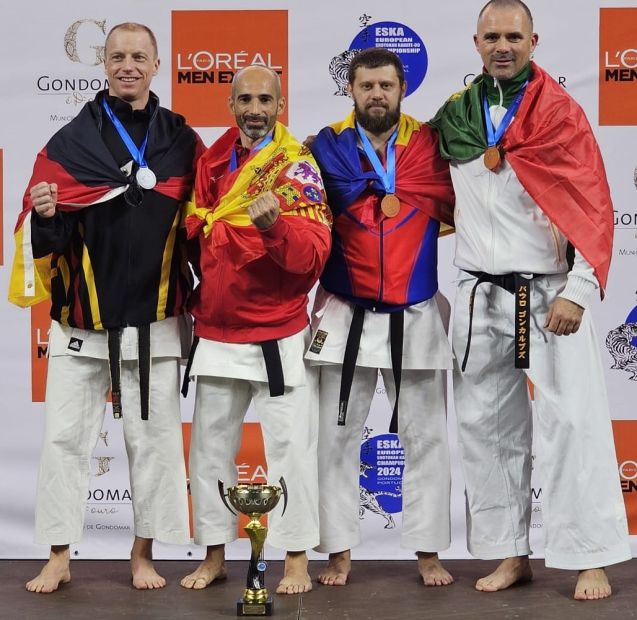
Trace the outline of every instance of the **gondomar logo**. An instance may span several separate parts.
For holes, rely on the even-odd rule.
[[[88,501],[110,503],[114,503],[131,502],[131,495],[129,489],[107,488],[106,489],[100,488],[93,489],[90,489],[88,493]]]
[[[70,25],[65,34],[64,39],[64,48],[67,56],[71,61],[94,66],[100,65],[104,62],[105,54],[104,38],[106,34],[106,20],[86,19],[82,19],[76,21]],[[102,42],[95,45],[96,40]]]
[[[61,34],[60,47],[55,46],[59,51],[61,46],[64,53],[64,58],[73,63],[76,68],[80,71],[79,65],[86,67],[97,67],[103,65],[105,54],[105,40],[107,32],[107,19],[91,18],[74,20]],[[108,88],[108,82],[103,73],[103,69],[93,75],[87,74],[85,68],[82,74],[68,74],[63,71],[62,65],[58,64],[59,68],[54,71],[43,72],[35,78],[36,91],[42,95],[56,95],[63,96],[65,104],[76,106],[92,99],[96,92]],[[64,115],[52,114],[50,120],[57,122],[67,122],[74,117]],[[47,57],[47,61],[54,61],[59,55],[52,50]]]

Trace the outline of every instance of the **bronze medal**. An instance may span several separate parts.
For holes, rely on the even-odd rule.
[[[381,201],[381,209],[384,215],[389,218],[393,218],[399,213],[400,209],[400,201],[395,194],[386,194]]]
[[[499,167],[501,163],[501,155],[499,150],[497,146],[491,146],[486,149],[483,157],[484,163],[487,168],[492,171],[496,171]]]

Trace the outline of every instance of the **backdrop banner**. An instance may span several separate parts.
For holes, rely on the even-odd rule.
[[[234,72],[255,62],[279,71],[288,105],[284,121],[300,140],[347,115],[353,104],[346,95],[347,65],[354,50],[377,45],[395,50],[404,61],[408,87],[402,110],[423,121],[431,118],[449,95],[462,89],[483,68],[472,39],[481,3],[471,0],[449,2],[364,0],[309,2],[301,0],[188,0],[115,0],[101,4],[71,0],[47,3],[5,2],[0,12],[0,78],[4,85],[0,108],[0,290],[7,291],[13,251],[13,229],[37,152],[59,128],[74,118],[85,102],[108,85],[103,67],[104,39],[111,26],[128,20],[147,24],[157,35],[161,65],[152,87],[164,105],[184,115],[209,146],[233,121],[225,106]],[[612,266],[604,303],[595,300],[590,310],[597,326],[617,445],[618,468],[629,517],[633,554],[637,553],[637,257],[636,167],[637,163],[637,9],[625,1],[536,0],[530,3],[540,40],[534,58],[583,106],[600,144],[614,200],[615,235]],[[5,302],[0,305],[2,352],[0,359],[1,424],[0,443],[0,558],[47,558],[48,548],[33,544],[35,491],[43,429],[49,319],[46,303],[24,311]],[[355,559],[413,559],[413,554],[399,547],[404,455],[397,437],[388,433],[391,410],[381,378],[361,442],[361,525],[364,542],[352,552]],[[92,473],[83,539],[71,548],[72,558],[128,558],[133,534],[132,506],[121,420],[114,420],[108,403],[102,430],[90,462]],[[442,558],[466,558],[464,487],[457,446],[453,400],[449,390],[449,421],[452,467],[452,545]],[[240,481],[264,481],[267,474],[258,419],[250,409],[237,464]],[[452,234],[440,240],[440,289],[452,305],[457,271],[453,264],[454,238]],[[542,480],[533,475],[532,557],[543,557]],[[205,550],[194,545],[180,546],[156,545],[156,559],[201,559]],[[182,402],[185,453],[188,449],[194,400],[191,396]],[[241,537],[226,550],[229,559],[246,559],[250,542]],[[267,547],[267,558],[282,558],[284,553]]]

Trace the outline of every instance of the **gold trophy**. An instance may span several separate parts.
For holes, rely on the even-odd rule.
[[[233,509],[248,516],[250,520],[244,529],[251,541],[251,556],[246,585],[243,596],[237,603],[237,616],[271,616],[273,609],[273,601],[264,585],[264,573],[266,566],[263,560],[263,548],[267,533],[267,527],[261,524],[259,519],[261,515],[271,511],[278,504],[281,494],[284,498],[284,504],[282,514],[284,514],[287,506],[287,487],[282,476],[279,481],[280,486],[255,483],[241,484],[224,489],[224,483],[219,479],[218,487],[222,500],[231,513],[236,514]]]

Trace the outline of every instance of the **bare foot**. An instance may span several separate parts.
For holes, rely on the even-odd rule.
[[[611,596],[612,591],[604,568],[598,568],[580,571],[574,594],[575,600],[594,600],[606,598]]]
[[[163,588],[166,584],[166,580],[158,574],[154,568],[152,560],[152,546],[153,540],[142,538],[136,536],[131,552],[131,561],[132,583],[135,588],[142,590]]]
[[[436,553],[417,552],[418,564],[418,569],[425,586],[441,586],[453,584],[454,580],[451,574],[442,566]]]
[[[198,590],[206,588],[209,584],[216,580],[222,580],[226,578],[224,545],[216,545],[214,546],[208,546],[206,557],[196,570],[182,579],[180,583],[183,587],[190,589]]]
[[[494,572],[478,580],[474,586],[478,590],[488,592],[493,592],[505,589],[516,583],[523,583],[532,580],[532,572],[529,561],[528,556],[515,557],[507,558],[501,562]]]
[[[68,544],[61,546],[52,546],[49,560],[42,569],[38,576],[26,583],[26,589],[31,592],[42,593],[50,593],[58,589],[60,584],[67,583],[71,580],[70,567],[70,554]]]
[[[318,576],[318,581],[324,585],[337,586],[342,586],[346,585],[349,574],[351,570],[351,554],[349,549],[345,551],[330,554],[327,566]]]
[[[291,552],[287,551],[285,562],[284,575],[276,590],[276,594],[295,594],[309,592],[312,588],[312,582],[308,572],[308,560],[305,551],[297,552]]]

